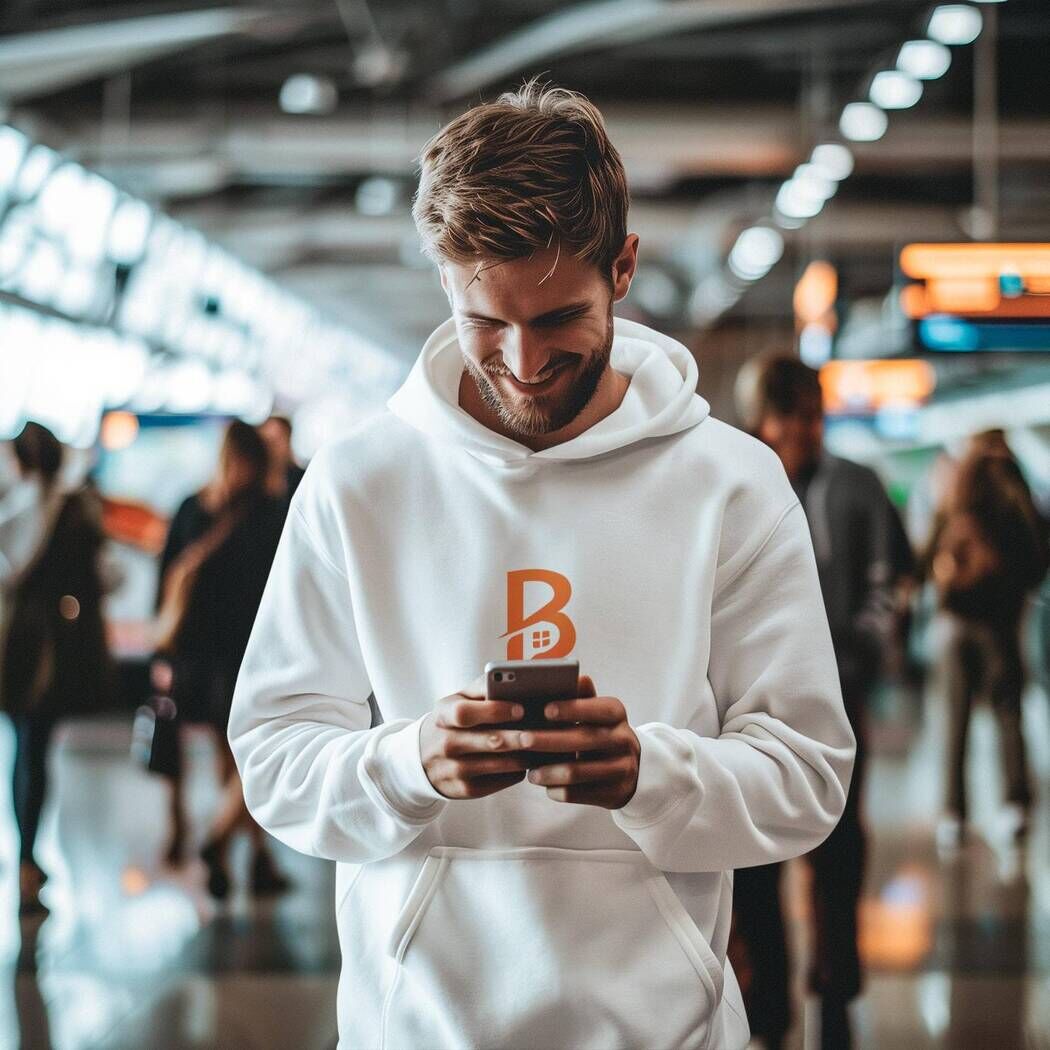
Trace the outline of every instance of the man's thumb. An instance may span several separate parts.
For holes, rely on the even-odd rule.
[[[588,675],[580,675],[578,682],[578,698],[588,698],[597,696],[596,688],[593,679]]]

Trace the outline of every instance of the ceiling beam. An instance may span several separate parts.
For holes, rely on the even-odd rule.
[[[707,0],[599,0],[574,5],[539,19],[474,52],[430,78],[423,97],[439,102],[451,102],[512,76],[542,69],[550,60],[582,51],[619,47],[673,34],[798,14],[870,6],[871,0],[721,0],[717,3]]]
[[[8,36],[0,39],[0,98],[7,102],[22,102],[89,80],[122,72],[146,61],[177,52],[200,43],[251,30],[271,17],[268,13],[248,8],[228,8],[131,18]]]
[[[441,124],[438,114],[379,120],[364,115],[302,120],[274,118],[241,110],[228,114],[225,125],[206,120],[135,119],[122,143],[106,139],[98,122],[87,122],[63,129],[68,146],[49,135],[48,144],[71,151],[83,163],[102,172],[132,192],[154,199],[212,193],[223,184],[258,181],[277,184],[354,177],[375,173],[413,178],[420,148]],[[682,178],[773,179],[789,175],[810,143],[800,140],[797,113],[792,107],[680,106],[608,106],[605,112],[608,129],[622,156],[633,192],[659,191]],[[972,128],[968,119],[897,113],[886,136],[877,143],[854,144],[858,173],[874,175],[904,173],[914,175],[968,170],[972,159]],[[1009,120],[1000,125],[1000,158],[1002,164],[1043,164],[1050,160],[1050,129],[1044,120]]]

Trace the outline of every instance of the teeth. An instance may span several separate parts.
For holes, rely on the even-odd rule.
[[[544,383],[556,373],[559,369],[555,368],[549,372],[540,379],[531,382],[527,382],[519,380],[515,380],[523,385],[540,385]]]

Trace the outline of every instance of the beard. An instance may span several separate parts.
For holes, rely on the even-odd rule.
[[[558,363],[558,367],[579,369],[564,393],[532,396],[505,396],[498,385],[498,378],[509,373],[505,366],[484,367],[464,357],[464,366],[473,381],[484,404],[509,432],[526,438],[555,432],[569,425],[589,404],[610,361],[614,333],[612,312],[610,308],[605,337],[601,345],[593,350],[582,366]]]

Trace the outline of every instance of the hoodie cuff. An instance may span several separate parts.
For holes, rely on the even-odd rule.
[[[624,830],[642,828],[660,821],[696,788],[691,774],[694,763],[691,750],[677,736],[672,728],[659,723],[651,723],[634,728],[640,745],[639,774],[635,792],[626,805],[612,812],[614,822]]]
[[[429,818],[435,816],[448,800],[435,789],[427,777],[421,760],[419,739],[423,717],[395,731],[384,734],[378,742],[375,754],[375,762],[370,773],[392,806],[413,819]]]

